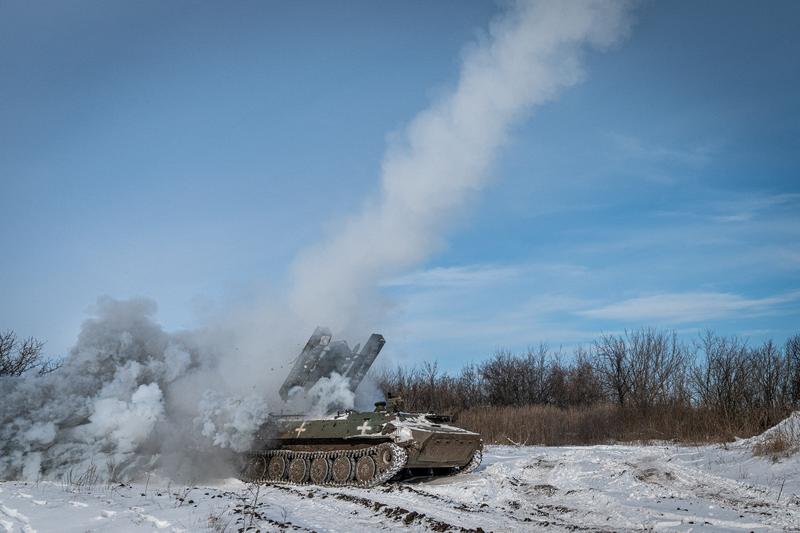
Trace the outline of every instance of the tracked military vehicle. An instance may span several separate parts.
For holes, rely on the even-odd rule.
[[[242,479],[256,482],[370,487],[395,479],[420,476],[447,475],[470,472],[479,466],[482,458],[482,442],[479,434],[450,425],[450,417],[428,413],[405,413],[401,398],[391,397],[385,402],[376,402],[374,411],[340,410],[323,417],[310,417],[299,415],[272,415],[258,431],[253,450],[243,455]],[[280,390],[281,397],[286,400],[296,393],[309,390],[321,379],[336,374],[348,380],[350,389],[355,392],[386,341],[380,334],[373,334],[362,349],[350,349],[345,341],[332,341],[331,331],[326,328],[317,328],[298,358]]]

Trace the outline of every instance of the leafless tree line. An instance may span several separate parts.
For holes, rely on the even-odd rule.
[[[47,358],[43,352],[44,343],[32,337],[19,339],[13,331],[0,332],[0,376],[21,376],[25,374],[35,373],[39,375],[50,373],[61,366],[61,362],[55,359]]]
[[[596,408],[610,409],[629,420],[644,424],[663,418],[662,432],[682,431],[690,424],[694,433],[710,432],[720,435],[739,435],[756,432],[775,423],[792,410],[800,407],[800,335],[793,336],[782,347],[769,340],[753,347],[738,337],[726,337],[707,331],[691,341],[682,341],[675,332],[645,328],[620,334],[602,335],[588,347],[578,347],[572,357],[542,345],[519,354],[500,350],[481,363],[467,365],[455,374],[442,373],[434,362],[410,369],[398,368],[383,373],[379,379],[382,390],[401,394],[410,410],[449,412],[457,415],[483,408],[521,408],[537,406],[576,410]]]

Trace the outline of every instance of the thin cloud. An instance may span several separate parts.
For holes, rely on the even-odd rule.
[[[730,293],[704,292],[669,293],[633,298],[601,307],[578,312],[579,315],[591,318],[607,319],[623,321],[657,321],[679,323],[710,320],[745,314],[750,315],[765,313],[780,305],[800,301],[800,291],[792,291],[777,296],[753,299]]]
[[[795,269],[800,267],[800,247],[788,247],[775,250],[773,257],[778,259],[778,264],[784,268]]]
[[[381,282],[382,287],[474,287],[488,285],[500,282],[508,281],[518,278],[523,270],[519,267],[476,264],[474,265],[447,267],[436,267],[431,269],[418,271]]]
[[[692,202],[679,209],[656,210],[651,214],[657,217],[661,217],[702,221],[709,220],[717,222],[751,222],[766,215],[776,216],[789,215],[795,221],[795,213],[800,203],[800,193],[788,193],[772,194],[765,192],[752,191],[744,195],[740,194],[731,196],[726,191],[716,190],[708,190],[704,195],[717,197],[722,196],[730,196],[726,199],[710,201]]]
[[[437,288],[445,289],[450,288],[478,288],[503,283],[516,281],[524,277],[556,276],[560,278],[585,276],[589,274],[589,269],[581,265],[565,263],[526,263],[510,265],[494,264],[482,264],[481,263],[448,267],[436,267],[424,270],[419,270],[405,275],[392,278],[381,282],[381,287],[397,287],[430,289]]]
[[[749,194],[745,197],[716,203],[713,207],[722,213],[711,216],[712,220],[719,222],[749,222],[768,211],[789,208],[795,209],[800,201],[800,193],[783,193],[781,194]]]
[[[388,328],[400,330],[417,341],[466,341],[493,344],[523,344],[544,341],[556,344],[572,344],[589,340],[597,333],[595,328],[584,329],[582,324],[569,319],[569,315],[596,302],[563,294],[550,293],[497,307],[493,305],[481,306],[464,306],[448,293],[434,290],[415,293],[408,296],[405,301],[406,309],[413,309],[412,313],[400,312],[401,319]]]
[[[555,345],[573,345],[591,341],[599,332],[593,328],[582,329],[578,324],[559,324],[553,321],[531,318],[514,322],[496,317],[480,318],[479,319],[457,316],[450,316],[438,318],[426,317],[418,320],[406,321],[399,325],[392,324],[387,327],[388,334],[398,337],[413,338],[415,342],[454,342],[458,341],[479,343],[488,348],[500,346],[536,344],[542,341]]]
[[[649,143],[632,136],[613,132],[606,134],[619,153],[626,158],[663,162],[674,162],[692,166],[704,164],[710,160],[715,151],[709,144],[690,148],[683,148]]]

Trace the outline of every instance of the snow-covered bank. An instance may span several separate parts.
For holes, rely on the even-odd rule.
[[[775,460],[754,456],[745,446],[616,446],[554,448],[491,446],[486,451],[484,464],[473,474],[416,483],[393,484],[373,489],[262,486],[258,488],[233,480],[206,487],[185,487],[160,483],[72,487],[58,483],[3,482],[0,486],[0,530],[29,532],[140,531],[234,531],[249,524],[263,531],[285,530],[346,531],[403,529],[511,531],[547,528],[551,530],[623,531],[648,529],[678,531],[800,531],[800,456]]]

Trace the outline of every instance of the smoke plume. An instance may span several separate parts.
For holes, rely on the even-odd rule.
[[[191,478],[213,473],[214,466],[197,459],[204,454],[219,456],[219,450],[242,451],[246,449],[254,432],[266,417],[266,399],[263,394],[233,393],[217,375],[225,359],[211,348],[198,344],[199,334],[167,334],[152,320],[156,305],[148,300],[119,301],[101,297],[94,310],[95,316],[84,323],[78,341],[61,369],[43,377],[0,378],[0,479],[18,478],[63,477],[70,472],[80,474],[92,468],[103,478],[130,478],[157,465],[169,473],[185,472]]]
[[[375,317],[376,309],[366,303],[374,301],[377,282],[423,261],[440,243],[447,224],[472,193],[487,183],[491,162],[506,139],[511,126],[537,106],[555,97],[563,89],[582,79],[581,54],[585,46],[606,47],[618,41],[627,31],[626,4],[619,1],[574,1],[514,2],[508,12],[493,22],[487,37],[465,52],[457,84],[452,92],[416,116],[402,132],[400,141],[389,148],[383,160],[379,194],[365,203],[364,207],[324,241],[302,253],[293,268],[294,280],[289,299],[298,315],[314,323],[327,323],[338,331],[359,322],[365,312]]]

